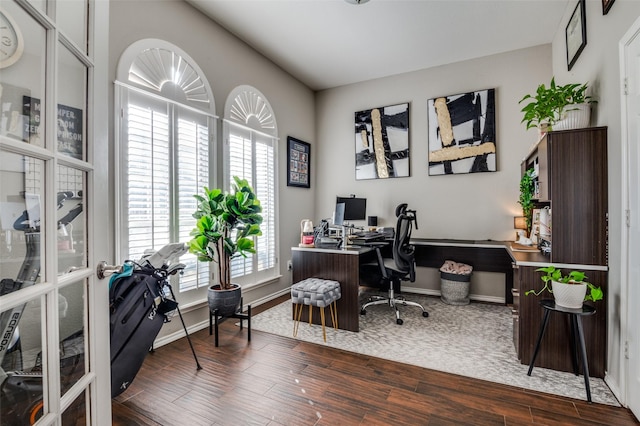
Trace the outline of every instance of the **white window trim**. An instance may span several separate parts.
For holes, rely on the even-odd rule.
[[[158,39],[144,39],[131,44],[123,53],[118,64],[115,85],[114,106],[115,144],[116,172],[114,178],[116,188],[121,188],[126,181],[125,176],[127,172],[124,161],[126,153],[122,145],[126,143],[126,131],[123,127],[124,123],[123,111],[126,105],[129,91],[136,92],[162,102],[207,116],[210,124],[209,166],[209,188],[213,185],[217,171],[216,163],[217,141],[217,120],[220,118],[215,115],[215,104],[212,90],[204,74],[197,64],[188,54],[178,47],[168,42]],[[153,91],[148,87],[129,80],[130,69],[141,53],[150,49],[163,49],[181,57],[200,78],[207,102],[194,102],[187,104],[180,100],[168,98],[158,91]],[[116,209],[115,222],[116,236],[115,249],[117,262],[123,261],[125,256],[123,247],[127,245],[125,223],[122,217],[124,207],[120,195],[114,200]],[[197,289],[186,291],[193,294],[186,299],[196,297],[199,301],[206,294],[203,289],[209,288],[207,284]],[[174,284],[174,292],[179,293],[179,287]],[[175,204],[175,200],[170,201]],[[173,229],[175,224],[171,224]]]
[[[255,273],[234,279],[246,289],[257,288],[278,279],[280,275],[280,264],[279,257],[280,249],[279,226],[279,157],[278,152],[279,140],[276,120],[270,104],[265,96],[257,89],[248,85],[241,85],[232,90],[227,99],[223,123],[223,176],[224,188],[230,188],[230,174],[228,157],[229,153],[231,129],[235,127],[262,137],[271,139],[273,143],[274,165],[274,209],[274,264],[269,273]],[[242,100],[242,105],[238,105],[238,100]]]

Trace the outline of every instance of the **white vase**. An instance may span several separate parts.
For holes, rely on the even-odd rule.
[[[557,305],[563,307],[575,309],[582,308],[587,289],[586,283],[569,284],[552,281],[552,290],[556,304]]]
[[[553,131],[562,130],[576,129],[589,127],[590,121],[591,105],[586,103],[581,104],[569,105],[565,108],[561,119],[556,122],[553,126]]]

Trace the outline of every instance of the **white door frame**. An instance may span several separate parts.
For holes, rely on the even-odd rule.
[[[632,314],[639,315],[635,309],[637,301],[629,301],[631,280],[629,270],[631,261],[629,257],[629,237],[628,214],[630,207],[630,191],[638,189],[631,186],[630,165],[630,144],[639,141],[631,141],[628,130],[630,123],[628,117],[629,111],[627,107],[626,83],[629,64],[627,57],[627,48],[634,39],[640,39],[640,17],[631,26],[619,43],[621,102],[621,165],[623,178],[621,220],[621,278],[620,311],[621,315],[620,322],[621,337],[620,360],[621,371],[620,380],[621,401],[625,406],[630,407],[636,416],[640,418],[639,406],[631,407],[630,402],[640,400],[640,395],[631,394],[631,380],[630,375],[632,371],[629,360],[629,329]],[[633,212],[632,220],[638,220],[638,212]],[[636,359],[639,354],[635,354]]]
[[[88,267],[95,267],[101,260],[113,264],[114,256],[114,238],[115,232],[112,215],[113,210],[113,178],[110,174],[110,162],[114,160],[110,155],[110,133],[109,120],[104,119],[111,112],[108,101],[112,85],[109,81],[109,0],[96,0],[91,2],[94,9],[90,19],[94,37],[93,50],[94,66],[91,77],[93,90],[89,97],[89,102],[93,116],[93,126],[88,139],[91,143],[90,155],[94,167],[92,180],[88,184],[93,193],[91,200],[91,213],[88,217],[88,228],[92,231],[89,242],[92,250],[88,259]],[[110,343],[104,336],[109,336],[108,280],[99,280],[95,273],[90,279],[89,306],[89,326],[92,331],[90,354],[96,376],[90,400],[94,424],[100,426],[112,425],[111,396]]]

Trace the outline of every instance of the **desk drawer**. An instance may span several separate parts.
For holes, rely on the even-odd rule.
[[[513,316],[513,341],[515,348],[517,356],[518,361],[519,360],[521,359],[520,355],[519,346],[519,328],[520,326],[519,321],[519,317],[517,316]]]
[[[513,341],[517,355],[518,359],[520,359],[519,347],[520,317],[520,311],[519,313],[520,305],[520,294],[518,289],[512,288],[511,290],[513,298],[512,314],[513,324]]]

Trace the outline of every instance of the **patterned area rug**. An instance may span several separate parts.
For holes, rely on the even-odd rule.
[[[586,395],[583,376],[536,367],[531,377],[527,376],[528,366],[520,364],[517,359],[512,337],[512,324],[511,309],[506,306],[473,302],[469,305],[453,306],[445,304],[438,298],[405,293],[407,299],[421,303],[430,314],[428,318],[423,318],[418,307],[399,307],[404,324],[400,326],[395,323],[395,316],[388,306],[382,305],[368,307],[366,315],[360,317],[360,333],[327,328],[327,343],[323,341],[321,327],[300,323],[297,339],[353,352],[446,372],[509,385],[579,399],[586,400]],[[291,318],[291,302],[287,301],[251,318],[253,329],[292,338],[293,322]],[[590,378],[590,384],[593,402],[620,406],[603,379]]]

